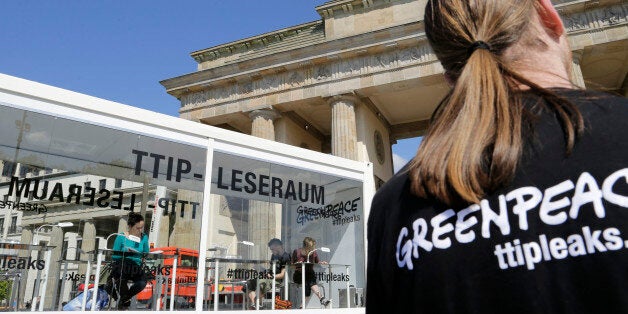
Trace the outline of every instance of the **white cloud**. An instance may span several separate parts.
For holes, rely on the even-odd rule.
[[[393,153],[393,166],[395,174],[398,171],[409,161],[404,158],[398,155]]]

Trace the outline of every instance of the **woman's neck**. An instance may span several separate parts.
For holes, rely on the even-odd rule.
[[[538,15],[536,14],[532,16],[531,29],[524,35],[522,40],[506,50],[505,55],[506,60],[512,60],[512,66],[515,71],[528,80],[533,82],[543,88],[575,88],[571,82],[572,62],[572,54],[565,34],[557,35],[543,26]],[[526,90],[528,86],[519,86],[521,90]]]

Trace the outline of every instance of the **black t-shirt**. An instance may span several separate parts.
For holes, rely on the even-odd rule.
[[[272,261],[277,261],[276,267],[275,269],[275,273],[278,274],[282,271],[281,270],[285,268],[287,264],[291,263],[291,259],[290,254],[284,251],[282,255],[274,255],[274,253],[271,257],[271,264],[272,266]],[[272,272],[272,267],[271,270]]]
[[[506,187],[488,195],[477,205],[452,209],[440,203],[416,197],[411,194],[409,176],[402,170],[380,189],[373,200],[368,227],[367,313],[628,313],[628,99],[598,93],[567,90],[556,90],[578,106],[585,120],[585,131],[570,156],[566,156],[564,134],[554,115],[546,110],[534,122],[534,135],[527,143],[513,182]]]

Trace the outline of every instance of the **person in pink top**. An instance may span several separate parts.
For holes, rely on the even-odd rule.
[[[301,263],[305,262],[325,264],[328,262],[320,261],[316,252],[316,240],[310,237],[305,237],[303,241],[303,247],[293,250],[292,259],[292,263]],[[326,306],[332,301],[325,298],[320,291],[319,287],[317,285],[316,278],[313,267],[313,264],[305,264],[305,287],[306,303],[308,302],[312,291],[319,298],[321,305]],[[302,284],[302,277],[301,268],[297,267],[293,275],[293,281],[298,284]]]

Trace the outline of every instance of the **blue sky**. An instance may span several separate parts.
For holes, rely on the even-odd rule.
[[[176,116],[179,103],[175,98],[167,94],[158,81],[196,71],[196,62],[189,56],[190,52],[283,28],[321,19],[314,7],[323,4],[326,0],[220,0],[176,1],[154,0],[114,1],[85,1],[79,0],[55,1],[7,0],[2,2],[0,13],[0,73],[11,75],[138,107]],[[416,150],[419,139],[402,140],[392,147],[398,167],[413,156]]]

